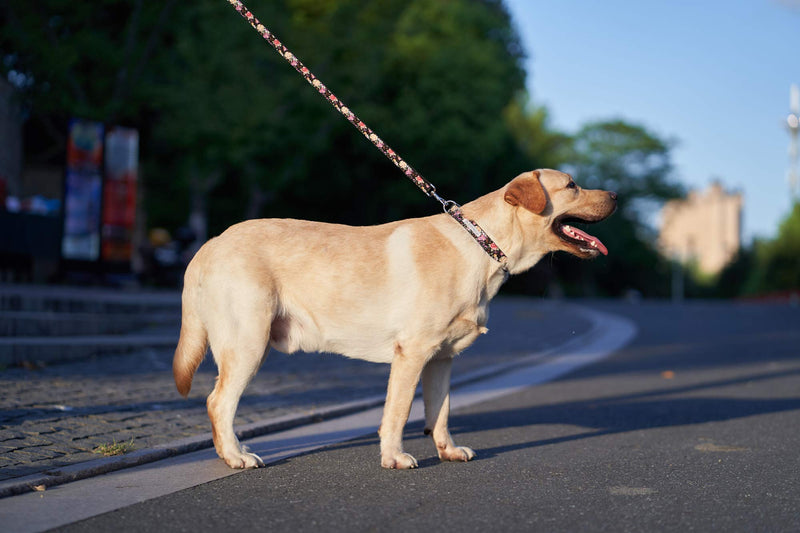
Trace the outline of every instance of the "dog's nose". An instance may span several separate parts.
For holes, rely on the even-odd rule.
[[[609,195],[611,199],[616,201],[617,199],[617,193],[615,192],[609,192]]]

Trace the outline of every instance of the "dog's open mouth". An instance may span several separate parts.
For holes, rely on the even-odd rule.
[[[597,238],[574,226],[580,223],[584,224],[591,222],[575,217],[564,217],[556,220],[553,225],[553,231],[564,241],[574,246],[583,253],[592,254],[598,252],[608,256],[608,250],[604,244]]]

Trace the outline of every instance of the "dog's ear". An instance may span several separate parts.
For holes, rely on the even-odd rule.
[[[511,205],[515,206],[519,205],[532,212],[540,215],[545,210],[547,203],[547,198],[543,187],[540,181],[539,171],[533,170],[530,175],[521,176],[513,180],[509,185],[504,196],[504,200]]]

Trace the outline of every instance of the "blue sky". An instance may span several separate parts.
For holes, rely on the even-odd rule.
[[[743,236],[748,243],[753,236],[772,237],[791,206],[787,180],[789,136],[784,122],[789,112],[789,85],[800,84],[800,1],[784,0],[689,1],[679,0],[667,2],[607,0],[505,0],[527,51],[528,87],[534,103],[548,107],[553,126],[572,133],[587,121],[620,118],[645,126],[657,135],[678,142],[672,152],[677,178],[690,188],[705,188],[715,178],[728,188],[741,190],[745,199]]]

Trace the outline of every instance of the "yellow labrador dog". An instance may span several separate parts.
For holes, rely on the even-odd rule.
[[[204,244],[186,269],[182,303],[182,324],[173,366],[177,389],[185,397],[209,344],[220,375],[207,402],[216,452],[231,468],[263,467],[262,460],[239,443],[232,426],[240,397],[263,361],[269,346],[283,352],[329,352],[392,365],[379,435],[382,467],[404,469],[417,467],[416,459],[403,451],[402,436],[418,381],[422,379],[427,434],[431,434],[441,461],[468,461],[476,455],[470,448],[455,445],[448,428],[451,359],[486,331],[487,307],[507,275],[502,265],[488,256],[450,216],[444,213],[423,218],[409,219],[371,227],[357,227],[288,219],[251,220],[236,225]],[[529,270],[548,252],[563,250],[585,259],[608,253],[600,240],[570,225],[574,222],[597,222],[609,216],[616,208],[616,193],[598,190],[582,190],[569,175],[553,170],[539,170],[521,174],[506,185],[463,206],[464,215],[477,222],[506,253],[508,274]]]

